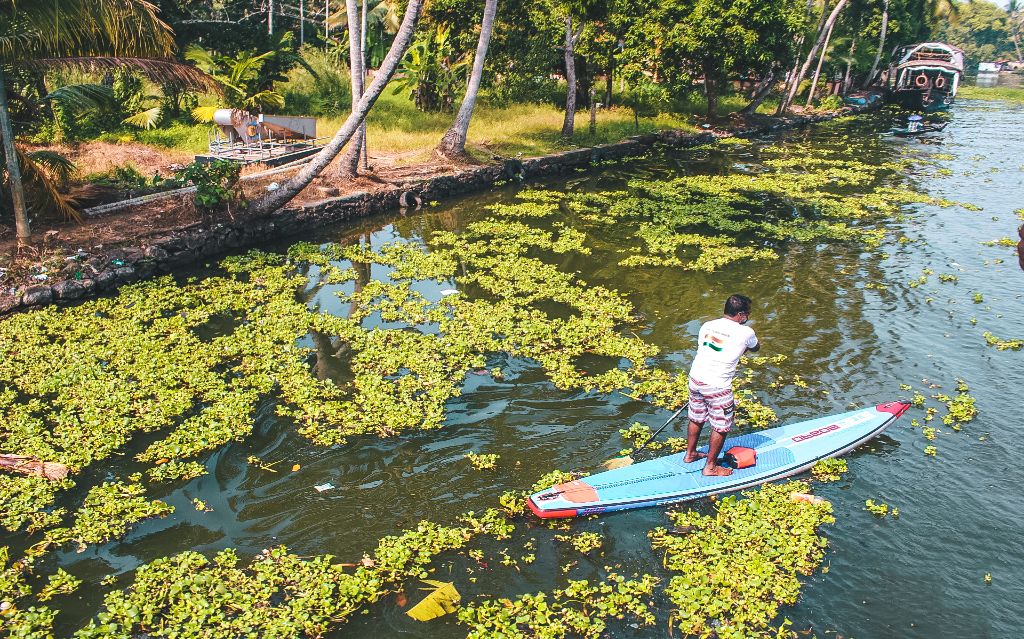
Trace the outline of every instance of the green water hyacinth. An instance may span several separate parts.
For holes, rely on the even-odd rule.
[[[812,574],[823,558],[826,540],[817,534],[818,526],[834,522],[829,502],[813,503],[791,500],[791,493],[807,493],[808,485],[802,482],[788,482],[781,484],[767,484],[758,490],[743,493],[744,498],[730,496],[721,500],[714,515],[706,516],[694,511],[669,513],[674,526],[689,532],[678,536],[661,527],[650,534],[653,547],[665,553],[665,567],[676,574],[665,588],[665,593],[676,607],[672,614],[672,624],[685,636],[713,636],[723,639],[740,639],[775,636],[774,624],[781,606],[795,604],[800,588],[799,576]]]
[[[439,553],[462,548],[476,534],[489,532],[488,523],[503,520],[495,511],[473,520],[480,528],[469,526],[444,527],[425,521],[401,535],[383,538],[371,556],[356,565],[336,563],[330,554],[306,559],[289,553],[285,547],[266,549],[249,565],[241,568],[238,554],[232,549],[222,550],[210,559],[197,552],[187,552],[154,561],[138,569],[131,587],[111,592],[104,599],[103,610],[89,624],[74,635],[80,639],[139,636],[197,639],[208,637],[319,637],[368,605],[401,587],[407,579],[428,577],[430,563]]]
[[[838,481],[848,470],[848,465],[845,459],[834,458],[821,460],[812,467],[811,472],[815,479],[825,482]]]
[[[658,580],[648,574],[632,580],[611,572],[603,581],[592,583],[586,580],[572,581],[564,588],[547,593],[526,594],[514,599],[501,599],[470,603],[458,611],[459,622],[471,628],[466,639],[566,639],[570,638],[593,639],[604,636],[612,619],[633,619],[638,624],[648,626],[656,621],[649,602]]]

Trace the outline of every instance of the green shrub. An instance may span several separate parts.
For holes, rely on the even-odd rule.
[[[302,51],[302,56],[314,73],[302,66],[298,66],[289,71],[286,82],[282,84],[281,90],[285,100],[285,113],[299,115],[333,115],[346,112],[351,108],[351,90],[349,73],[347,65],[333,53],[306,46]]]
[[[178,173],[179,178],[184,182],[189,182],[197,187],[195,198],[195,204],[197,209],[203,212],[214,212],[226,204],[230,211],[230,204],[239,198],[239,193],[236,187],[240,175],[241,165],[230,161],[218,160],[207,163],[196,161],[187,166]]]
[[[843,107],[844,105],[842,98],[836,95],[829,95],[820,99],[818,102],[817,108],[821,110],[826,110],[830,111],[837,110]]]

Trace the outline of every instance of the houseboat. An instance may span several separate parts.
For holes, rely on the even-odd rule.
[[[930,112],[948,109],[953,103],[964,69],[964,51],[954,46],[937,42],[928,42],[899,47],[894,50],[885,78],[886,102],[898,104],[904,108],[917,111]]]

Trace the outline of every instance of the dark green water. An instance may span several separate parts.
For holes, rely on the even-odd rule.
[[[965,379],[978,403],[979,417],[957,434],[944,427],[932,443],[910,426],[910,416],[849,457],[850,472],[839,482],[815,488],[834,504],[837,522],[823,531],[830,541],[826,569],[807,580],[799,605],[785,611],[797,630],[812,627],[818,637],[1010,637],[1024,627],[1024,473],[1016,439],[1024,434],[1020,405],[1024,376],[1024,352],[996,351],[981,338],[986,329],[1004,338],[1024,338],[1024,278],[1012,248],[979,243],[1017,233],[1014,209],[1024,206],[1023,107],[965,101],[956,105],[951,124],[939,135],[913,141],[878,136],[892,124],[891,113],[832,123],[784,136],[783,142],[813,152],[830,149],[873,161],[952,155],[908,170],[901,180],[930,195],[974,203],[983,211],[913,205],[878,252],[837,244],[790,244],[776,262],[740,262],[709,275],[666,268],[628,269],[617,266],[615,229],[593,255],[566,257],[561,269],[579,272],[586,281],[623,291],[649,322],[641,337],[657,345],[676,369],[687,370],[699,323],[718,315],[723,298],[735,291],[754,297],[753,325],[764,344],[761,354],[790,356],[761,379],[799,374],[811,387],[754,388],[784,421],[795,421],[903,396],[900,383],[952,393],[956,378]],[[210,553],[229,546],[251,555],[270,545],[285,544],[297,554],[335,554],[351,562],[376,543],[423,518],[449,524],[459,512],[493,506],[502,491],[527,487],[548,470],[592,469],[623,447],[617,430],[636,420],[657,426],[668,414],[619,394],[566,393],[556,390],[534,363],[496,356],[505,378],[467,375],[462,396],[449,402],[446,428],[388,440],[360,439],[340,448],[322,449],[294,434],[269,401],[261,406],[255,435],[218,451],[207,463],[212,472],[163,497],[177,512],[167,519],[142,523],[121,543],[59,555],[59,563],[77,576],[98,581],[104,574],[129,572],[144,561],[190,549]],[[470,583],[465,563],[456,562],[450,576],[465,597],[520,594],[554,587],[565,579],[559,566],[569,560],[580,561],[568,574],[572,578],[596,577],[604,566],[661,574],[661,557],[652,552],[646,533],[669,522],[658,508],[576,522],[573,530],[603,533],[605,556],[588,560],[551,541],[552,532],[540,527],[517,535],[509,552],[520,557],[525,540],[536,537],[538,561],[520,570],[478,571]],[[619,188],[630,178],[752,170],[758,164],[758,146],[780,141],[768,138],[749,145],[675,152],[535,186],[582,190]],[[486,214],[482,205],[511,199],[517,186],[402,216],[382,217],[303,239],[380,244],[398,239],[422,241],[436,230],[456,230]],[[452,621],[414,622],[390,600],[335,632],[336,637],[378,636],[460,637],[466,632]],[[103,591],[86,587],[63,605],[71,616],[93,614]],[[669,603],[662,599],[657,627],[640,630],[618,625],[614,636],[664,637]],[[318,288],[308,301],[332,313],[348,311],[333,295],[347,286]],[[501,454],[497,471],[476,472],[462,456],[468,452]],[[865,498],[886,502],[900,509],[900,518],[879,519],[863,510]],[[246,465],[251,454],[286,468],[300,463],[300,472],[268,473]],[[325,349],[320,364],[327,375],[344,364]],[[927,266],[936,272],[923,287],[907,287]],[[196,513],[190,502],[196,496],[206,501],[214,512]],[[434,300],[445,285],[427,284],[419,290]],[[938,273],[956,273],[958,283],[939,283]],[[338,488],[321,494],[312,488],[327,481]],[[929,442],[939,449],[935,458],[922,453]],[[711,512],[709,501],[683,506]],[[386,278],[386,269],[374,266],[373,278]],[[918,241],[899,245],[899,234]]]

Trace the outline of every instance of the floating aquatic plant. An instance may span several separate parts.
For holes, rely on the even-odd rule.
[[[992,333],[986,330],[983,335],[987,344],[990,346],[994,346],[997,350],[1021,350],[1024,346],[1024,339],[1003,339],[996,336]]]
[[[603,543],[603,539],[600,534],[591,532],[584,532],[571,535],[555,535],[554,538],[567,543],[580,553],[586,554],[602,547]]]
[[[889,513],[889,505],[885,503],[877,503],[871,499],[867,499],[865,502],[865,510],[866,510],[876,516],[883,517]]]
[[[464,455],[477,470],[486,470],[495,469],[499,455],[495,454],[476,454],[471,452]]]
[[[792,493],[806,493],[809,486],[802,482],[768,484],[757,490],[744,493],[745,499],[734,495],[718,501],[716,514],[706,516],[691,510],[669,513],[674,526],[688,532],[680,536],[660,527],[650,534],[653,548],[665,551],[665,567],[676,573],[664,591],[676,608],[672,615],[672,624],[685,635],[707,636],[712,633],[724,639],[738,639],[769,634],[781,606],[795,604],[800,589],[799,576],[812,574],[822,560],[826,541],[816,533],[820,525],[834,522],[829,502],[797,501],[790,498]]]
[[[459,622],[470,627],[467,639],[566,639],[570,638],[593,639],[604,636],[611,620],[631,618],[639,625],[651,626],[655,621],[649,601],[659,580],[649,575],[630,580],[615,573],[610,573],[601,581],[594,583],[586,580],[570,581],[566,587],[547,593],[526,594],[514,599],[503,598],[470,603],[458,611]]]
[[[824,459],[819,461],[812,467],[811,472],[814,477],[820,481],[838,481],[848,470],[847,460],[836,458]]]

